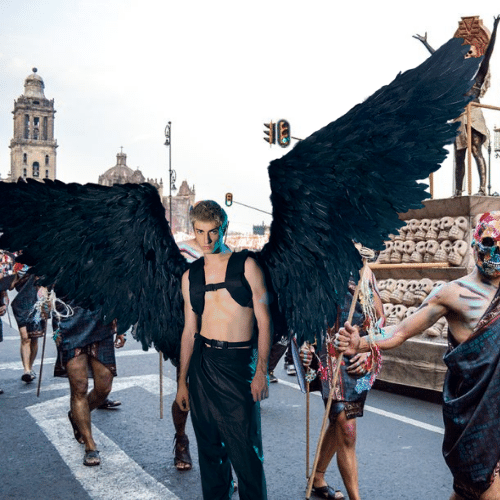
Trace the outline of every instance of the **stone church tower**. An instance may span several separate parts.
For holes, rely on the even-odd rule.
[[[47,178],[52,180],[56,180],[56,153],[57,143],[54,137],[54,100],[48,100],[44,94],[44,81],[37,73],[37,69],[33,67],[33,73],[26,78],[24,84],[24,93],[14,103],[14,135],[9,146],[11,150],[11,170],[7,181],[15,182],[19,177],[39,179]]]

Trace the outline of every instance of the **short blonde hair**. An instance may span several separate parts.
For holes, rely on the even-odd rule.
[[[190,211],[190,219],[193,226],[195,222],[215,222],[225,233],[228,223],[228,218],[226,212],[219,204],[212,200],[204,200],[197,203]]]

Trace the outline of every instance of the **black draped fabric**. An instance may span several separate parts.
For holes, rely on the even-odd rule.
[[[250,387],[255,371],[257,355],[255,349],[220,349],[206,346],[202,336],[197,336],[189,368],[189,387],[191,416],[197,440],[203,493],[205,500],[230,499],[231,483],[231,463],[238,477],[239,497],[243,500],[263,500],[267,498],[263,461],[260,410],[260,403],[253,401]]]
[[[456,345],[450,336],[450,351],[443,357],[448,368],[443,391],[443,412],[445,428],[445,435],[443,445],[443,455],[454,477],[454,490],[467,499],[478,498],[490,485],[495,468],[500,458],[500,301],[498,294],[476,330],[466,342]]]

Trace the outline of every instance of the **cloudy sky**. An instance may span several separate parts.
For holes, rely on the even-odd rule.
[[[0,0],[0,173],[4,178],[10,170],[9,142],[13,134],[12,112],[14,100],[23,93],[23,81],[35,66],[45,83],[45,96],[56,101],[57,177],[65,182],[97,182],[98,176],[116,163],[116,155],[123,146],[129,167],[141,169],[146,177],[163,179],[167,190],[168,153],[163,132],[168,121],[172,121],[172,167],[177,173],[177,188],[184,179],[196,189],[197,199],[211,198],[223,204],[225,192],[233,192],[234,200],[270,212],[267,164],[287,151],[263,142],[263,122],[285,118],[291,123],[292,135],[304,138],[348,111],[402,71],[419,65],[428,55],[426,50],[412,35],[428,33],[429,43],[436,48],[453,36],[461,16],[479,15],[491,30],[494,15],[500,14],[499,0],[465,1],[371,1],[299,0],[278,1],[198,0]],[[229,211],[232,229],[251,230],[251,224],[271,221],[268,215],[233,204]],[[500,105],[500,46],[492,57],[493,85],[481,102]],[[448,161],[436,176],[436,197],[448,197],[452,191],[452,164]],[[492,159],[493,190],[500,191],[500,160]],[[500,121],[500,112],[489,112],[486,117],[491,128]]]

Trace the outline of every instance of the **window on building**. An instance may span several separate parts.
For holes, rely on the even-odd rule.
[[[45,155],[45,165],[49,165],[49,155]]]
[[[33,165],[32,174],[34,178],[38,178],[40,175],[40,169],[39,164],[38,162],[34,162]]]
[[[34,120],[33,134],[33,138],[34,140],[38,140],[39,138],[39,133],[40,121],[39,117],[35,117]]]
[[[48,140],[48,121],[47,117],[44,117],[43,120],[43,140]]]
[[[25,139],[29,139],[29,131],[30,121],[29,116],[27,113],[24,118],[24,137]]]
[[[47,168],[45,171],[45,178],[49,178],[49,171]]]
[[[27,164],[27,153],[24,153],[23,156],[23,164]]]
[[[26,178],[27,176],[27,170],[25,167],[23,170],[23,177]]]

